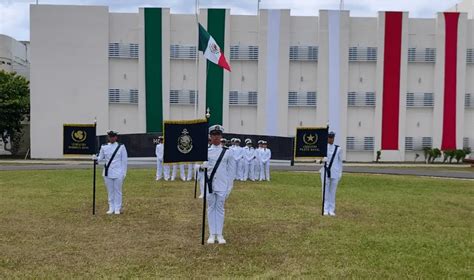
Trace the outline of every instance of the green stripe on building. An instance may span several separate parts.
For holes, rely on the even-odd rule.
[[[223,116],[223,69],[211,62],[207,61],[206,93],[206,106],[210,108],[211,116],[209,122],[210,125],[217,124],[222,124]],[[211,36],[215,39],[216,43],[224,50],[225,31],[225,21],[226,9],[208,9],[208,15],[207,30]]]
[[[152,132],[162,132],[163,114],[163,105],[162,74],[162,8],[144,8],[144,19],[145,25],[144,29],[145,37],[145,75],[146,97],[146,129],[147,133]]]

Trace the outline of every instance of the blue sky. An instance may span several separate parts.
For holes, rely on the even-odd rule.
[[[410,17],[433,18],[437,12],[442,12],[460,2],[460,0],[344,0],[344,8],[351,11],[351,16],[368,16],[372,17],[376,16],[377,11],[392,10],[408,11]],[[87,5],[102,5],[109,6],[110,12],[137,12],[139,7],[157,6],[164,7],[170,7],[172,13],[193,13],[195,8],[195,0],[38,0],[39,4]],[[0,34],[6,34],[18,40],[29,40],[29,6],[37,2],[34,0],[0,0]],[[317,15],[319,9],[339,9],[339,4],[340,0],[261,0],[260,7],[264,9],[291,9],[291,15]],[[257,6],[257,0],[199,0],[199,6],[202,8],[217,7],[222,8],[230,8],[232,14],[256,14]]]

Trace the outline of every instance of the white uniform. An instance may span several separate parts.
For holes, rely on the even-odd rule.
[[[270,181],[270,164],[271,154],[271,150],[267,148],[262,148],[262,150],[260,152],[260,159],[261,165],[260,176],[260,180],[265,180]]]
[[[255,167],[255,159],[256,155],[255,154],[256,152],[254,148],[247,146],[243,148],[244,152],[243,151],[244,157],[244,175],[243,179],[245,180],[249,179],[253,181],[255,180],[255,173],[254,175]]]
[[[163,177],[163,161],[164,145],[161,143],[160,143],[156,145],[156,149],[155,153],[157,158],[157,167],[156,176],[156,180],[161,180]]]
[[[232,149],[235,162],[235,167],[236,165],[235,172],[235,177],[234,175],[235,180],[241,180],[243,177],[243,172],[242,167],[243,169],[242,158],[243,148],[238,145],[235,145],[230,148],[231,149]]]
[[[224,217],[225,211],[224,206],[226,198],[228,197],[233,187],[233,183],[235,171],[235,162],[232,150],[227,150],[219,166],[218,167],[212,180],[212,194],[209,193],[206,187],[207,194],[208,210],[208,221],[210,234],[216,236],[222,236],[224,221]],[[211,179],[210,177],[216,163],[223,148],[221,145],[211,145],[208,150],[208,161],[207,165],[208,169],[208,178]]]
[[[260,180],[260,174],[262,170],[261,153],[262,149],[263,148],[259,147],[255,150],[255,180]]]
[[[180,177],[182,181],[186,181],[186,175],[185,168],[185,164],[173,164],[172,167],[172,171],[171,180],[174,181],[176,177],[178,168],[179,165],[180,173]]]
[[[186,179],[187,181],[191,181],[194,177],[195,170],[194,169],[194,164],[192,163],[188,163],[187,166],[188,167]]]
[[[331,167],[330,172],[331,177],[329,178],[328,174],[326,174],[326,187],[325,191],[324,212],[334,216],[335,212],[335,200],[338,183],[342,175],[343,166],[342,151],[341,147],[338,147],[333,163]],[[336,145],[332,144],[328,144],[327,153],[327,160],[326,164],[329,169],[331,159],[335,150]],[[324,175],[324,167],[320,169],[322,186],[323,185]]]
[[[109,211],[120,212],[122,205],[122,185],[127,173],[127,165],[128,157],[126,149],[124,145],[121,145],[115,156],[109,166],[107,177],[105,174],[105,167],[103,173],[105,184],[107,188],[108,196]],[[97,160],[101,163],[108,164],[114,152],[118,146],[118,142],[112,143],[114,144],[109,143],[101,146],[100,152]]]

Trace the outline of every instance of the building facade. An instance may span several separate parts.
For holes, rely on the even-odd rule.
[[[163,120],[191,119],[204,116],[207,107],[211,108],[211,123],[222,123],[231,133],[285,136],[293,136],[298,126],[328,126],[337,133],[336,143],[342,146],[347,161],[373,161],[378,150],[382,151],[382,161],[412,161],[423,147],[453,149],[474,146],[474,20],[467,19],[466,13],[439,13],[432,19],[409,18],[408,12],[379,12],[377,17],[351,17],[349,11],[315,11],[315,16],[290,16],[290,10],[260,10],[258,15],[231,15],[227,9],[201,9],[198,18],[190,14],[171,14],[168,8],[141,8],[138,13],[110,13],[104,6],[75,6],[31,5],[31,154],[33,158],[62,158],[62,127],[64,123],[90,123],[97,119],[99,133],[111,129],[126,133],[161,132]],[[230,63],[233,72],[228,72],[206,62],[197,49],[197,19],[216,40]]]

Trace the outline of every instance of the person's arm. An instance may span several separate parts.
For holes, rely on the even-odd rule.
[[[156,157],[159,158],[159,145],[160,144],[156,145],[155,152]]]
[[[227,195],[227,198],[232,190],[234,181],[234,176],[236,169],[236,162],[233,153],[233,151],[228,151],[226,152],[230,153],[227,161],[227,167],[228,185],[226,197]]]
[[[98,158],[97,159],[98,162],[100,162],[104,160],[105,160],[104,146],[101,146]]]
[[[126,148],[122,145],[121,162],[121,163],[123,170],[123,174],[124,178],[125,178],[127,174],[128,156]]]

